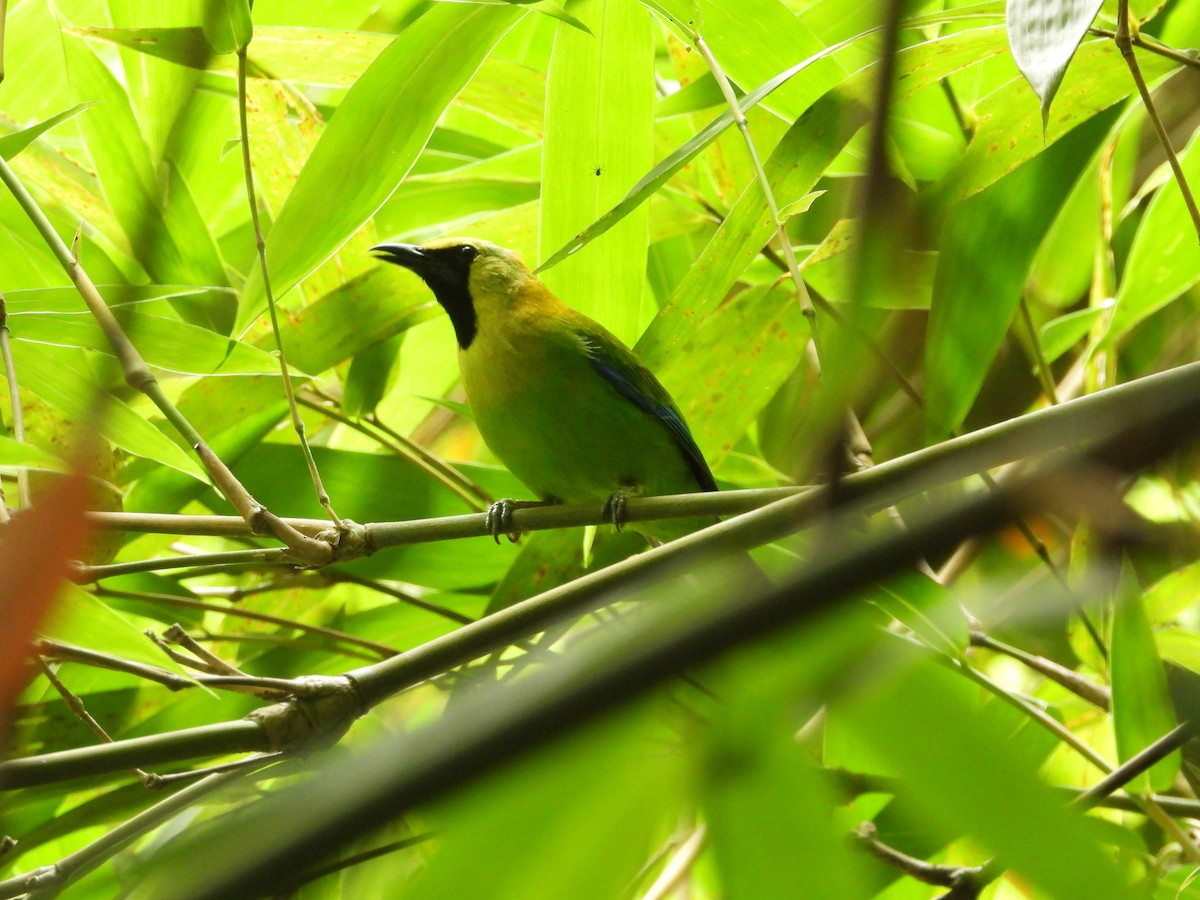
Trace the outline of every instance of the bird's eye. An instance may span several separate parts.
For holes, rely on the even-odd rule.
[[[478,254],[478,252],[476,248],[470,245],[464,245],[458,248],[458,254],[463,261],[468,263],[474,260]]]

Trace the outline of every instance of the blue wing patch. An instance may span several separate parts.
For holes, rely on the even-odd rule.
[[[594,368],[624,397],[663,424],[679,449],[702,491],[717,491],[717,485],[706,462],[679,411],[674,407],[666,391],[649,370],[637,363],[630,353],[633,366],[622,365],[619,361],[606,358],[603,347],[587,335],[579,334]]]

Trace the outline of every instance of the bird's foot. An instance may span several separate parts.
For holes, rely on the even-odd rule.
[[[641,489],[636,486],[626,486],[613,493],[605,502],[602,512],[603,516],[610,521],[618,533],[622,531],[625,524],[626,514],[626,506],[628,499],[637,497],[641,495]]]
[[[504,534],[508,537],[509,541],[514,543],[519,540],[519,533],[513,528],[512,521],[513,512],[519,502],[508,497],[495,502],[489,506],[486,516],[486,524],[489,532],[498,545],[500,541],[500,535]]]
[[[498,545],[502,534],[506,536],[510,542],[515,543],[519,541],[520,533],[513,525],[513,512],[518,509],[530,508],[555,504],[557,500],[552,499],[540,501],[523,501],[505,498],[494,503],[488,508],[486,516],[486,527]]]

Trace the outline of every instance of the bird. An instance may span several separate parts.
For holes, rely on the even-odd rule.
[[[531,503],[503,499],[490,508],[488,520],[492,535],[512,534],[512,510],[529,504],[603,502],[604,513],[619,530],[623,525],[627,498],[718,490],[716,482],[678,407],[664,387],[626,345],[604,327],[560,300],[535,276],[517,253],[485,240],[453,237],[422,244],[383,243],[371,248],[377,259],[406,268],[420,277],[449,316],[457,343],[461,377],[475,422],[484,442],[509,471],[540,499]],[[655,543],[671,540],[718,520],[705,517],[628,524]]]

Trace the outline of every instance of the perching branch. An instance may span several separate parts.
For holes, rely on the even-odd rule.
[[[854,505],[833,515],[829,531],[847,539],[827,545],[837,550],[817,556],[794,577],[761,593],[701,603],[663,597],[638,609],[639,627],[612,629],[516,685],[505,685],[503,703],[482,689],[438,721],[416,732],[385,738],[361,757],[329,765],[323,776],[272,797],[242,815],[243,828],[273,826],[276,844],[246,853],[237,836],[216,836],[188,848],[191,858],[221,860],[221,866],[195,865],[201,877],[178,886],[183,896],[206,899],[264,891],[313,854],[340,847],[407,810],[445,795],[636,697],[669,679],[754,641],[814,619],[864,587],[911,565],[915,559],[949,550],[966,536],[987,533],[1010,521],[1014,514],[1080,501],[1062,486],[1078,471],[1106,465],[1135,470],[1179,446],[1200,427],[1200,393],[1171,398],[1154,412],[1131,410],[1128,424],[1104,430],[1108,437],[1085,459],[1068,451],[1020,481],[996,491],[983,491],[960,505],[896,531],[862,541],[851,539],[863,512]],[[321,820],[298,822],[300,810],[322,808]],[[372,687],[360,682],[367,702],[372,700]]]

